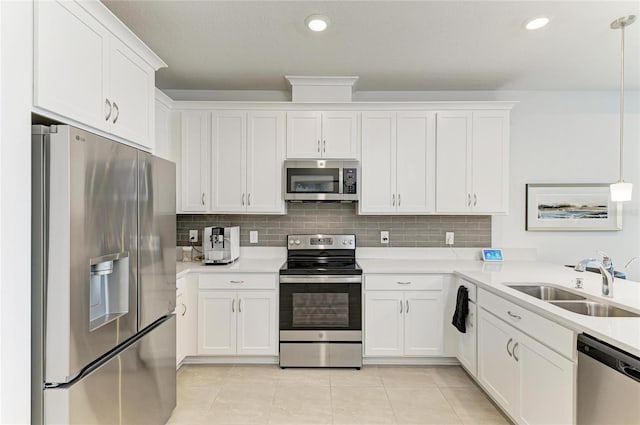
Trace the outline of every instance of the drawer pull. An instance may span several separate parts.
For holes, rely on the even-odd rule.
[[[407,285],[412,283],[411,281],[401,282],[403,281],[398,281],[395,283],[403,285]]]
[[[230,280],[230,283],[235,284],[241,284],[245,282],[242,280]]]
[[[513,340],[513,338],[510,338],[507,343],[506,345],[506,349],[510,357],[514,356],[513,355],[511,351],[510,352],[509,347],[511,343]]]
[[[521,316],[514,314],[510,311],[507,312],[509,316],[517,320],[521,320],[522,318]]]

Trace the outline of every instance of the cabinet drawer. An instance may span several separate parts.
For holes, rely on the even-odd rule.
[[[404,274],[400,275],[365,275],[365,289],[370,290],[443,290],[444,278],[440,275],[417,275]]]
[[[477,289],[476,285],[468,281],[461,278],[458,278],[456,283],[457,283],[456,287],[454,289],[457,293],[457,289],[461,286],[464,286],[468,291],[468,295],[469,301],[473,302],[477,302]]]
[[[574,332],[568,329],[498,296],[481,289],[478,294],[480,307],[491,313],[516,328],[536,339],[567,358],[572,359],[574,356],[576,342]]]
[[[234,273],[216,274],[199,274],[199,289],[276,289],[277,275],[273,274],[256,274]]]

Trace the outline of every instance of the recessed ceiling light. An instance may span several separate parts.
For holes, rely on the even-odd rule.
[[[327,29],[329,24],[329,20],[326,16],[320,15],[311,15],[305,19],[305,23],[309,29],[315,32],[321,32]]]
[[[525,22],[525,28],[528,30],[535,30],[540,29],[546,26],[549,22],[550,21],[548,17],[546,17],[542,16],[542,17],[531,18]]]

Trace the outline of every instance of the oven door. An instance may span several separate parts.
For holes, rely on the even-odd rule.
[[[280,341],[325,340],[361,340],[362,321],[361,308],[362,304],[361,283],[361,276],[310,277],[306,276],[281,276],[280,291]]]

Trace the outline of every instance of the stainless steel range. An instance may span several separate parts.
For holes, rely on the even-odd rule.
[[[289,235],[287,262],[280,270],[280,367],[354,367],[359,369],[362,365],[362,270],[355,261],[356,235],[316,235]]]

